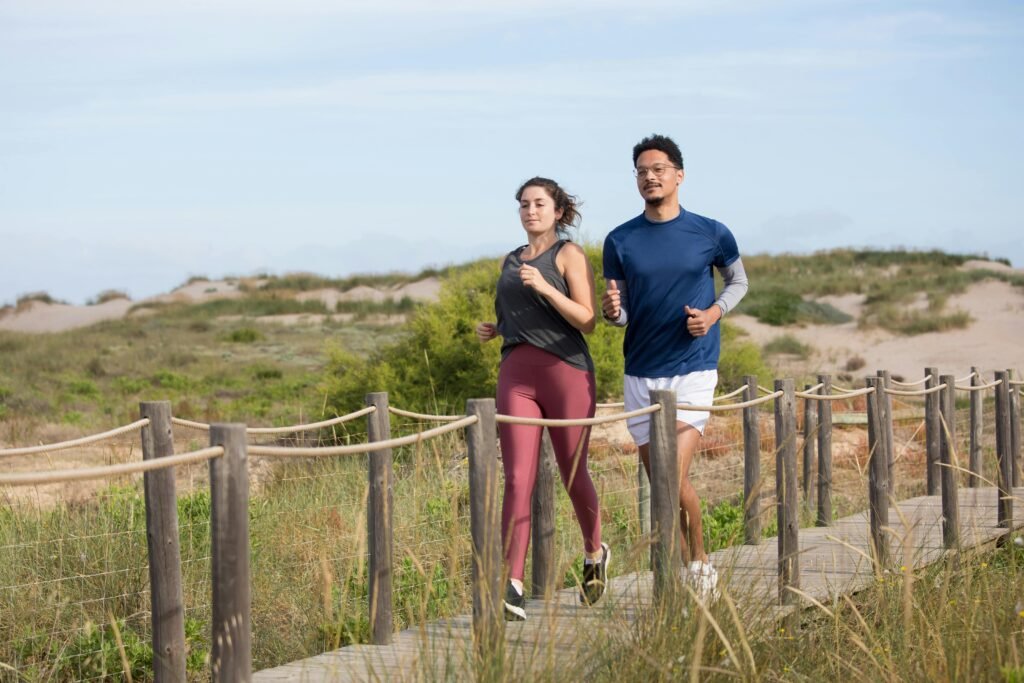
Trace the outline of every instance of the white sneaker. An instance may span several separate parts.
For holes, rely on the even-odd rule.
[[[715,601],[720,597],[720,592],[717,587],[718,579],[717,569],[709,562],[693,561],[689,563],[687,579],[697,596],[702,602]]]

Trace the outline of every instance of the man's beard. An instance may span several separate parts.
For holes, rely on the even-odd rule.
[[[665,203],[668,199],[667,195],[651,198],[644,197],[645,203],[648,207],[658,207]]]

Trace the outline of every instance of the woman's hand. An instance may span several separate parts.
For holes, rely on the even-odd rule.
[[[496,324],[491,322],[480,322],[476,327],[476,334],[480,342],[483,343],[487,342],[495,338],[498,334]]]
[[[538,294],[544,296],[546,292],[552,288],[537,268],[526,264],[522,264],[519,269],[519,273],[522,283],[527,287],[534,290]]]

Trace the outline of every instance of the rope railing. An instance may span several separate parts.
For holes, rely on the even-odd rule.
[[[918,386],[927,382],[929,378],[927,377],[911,382],[906,382],[894,379],[890,380],[893,385],[904,387],[911,387]]]
[[[125,433],[140,429],[149,424],[149,418],[143,418],[130,424],[101,433],[59,443],[36,446],[5,449],[0,449],[0,456],[15,456],[58,451],[93,443],[118,436]]]
[[[924,396],[938,392],[948,388],[946,384],[942,383],[930,388],[919,390],[909,391],[894,389],[884,388],[885,394],[894,395],[909,397]]]
[[[192,452],[130,463],[90,468],[56,470],[45,472],[31,472],[0,475],[0,485],[20,486],[48,484],[99,479],[151,471],[182,465],[206,461],[223,455],[225,449],[219,445]]]
[[[246,434],[285,434],[322,428],[353,420],[375,412],[376,406],[369,406],[352,413],[318,422],[280,427],[246,427]],[[172,423],[186,428],[203,431],[210,431],[210,424],[188,420],[181,418],[171,417]]]
[[[713,398],[712,402],[718,402],[716,401],[726,400],[747,392],[747,386],[742,386],[737,389],[733,391],[726,394],[720,395]]]
[[[253,445],[247,448],[248,454],[255,455],[282,457],[320,457],[361,454],[384,449],[393,448],[419,443],[473,424],[479,419],[475,416],[468,416],[456,421],[425,431],[403,437],[352,445],[331,447],[278,447]]]
[[[873,387],[861,388],[863,389],[854,390],[841,394],[831,394],[827,395],[807,392],[794,392],[795,396],[808,400],[825,401],[830,401],[845,400],[872,393],[875,391]]]
[[[957,390],[970,392],[986,390],[999,386],[1002,382],[1002,380],[996,380],[987,384],[960,386],[955,387]]]
[[[435,415],[413,412],[389,406],[388,411],[395,415],[419,420],[450,421],[461,419],[464,416],[458,415]],[[730,392],[714,397],[713,402],[725,400],[735,397],[746,392],[746,387],[744,386]],[[599,402],[595,404],[595,408],[600,409],[608,409],[623,408],[625,404],[621,401],[617,402]],[[683,408],[685,404],[679,404],[678,407]]]
[[[609,415],[575,419],[531,418],[498,414],[495,416],[498,423],[540,426],[592,426],[614,422],[655,412],[659,409],[655,406],[649,406],[637,410]],[[726,412],[759,405],[775,399],[782,395],[782,392],[773,392],[766,396],[748,401],[723,405],[698,405],[681,403],[676,405],[678,409],[691,412]],[[420,420],[451,421],[462,419],[462,416],[422,414],[389,407],[389,413]],[[622,407],[624,403],[599,403],[595,407],[606,408]],[[745,386],[737,390],[716,398],[717,399],[735,396],[745,391]],[[250,453],[255,453],[252,447]]]
[[[455,421],[463,418],[465,415],[433,415],[413,412],[404,410],[389,406],[388,411],[392,414],[403,417],[414,419],[427,421],[431,420],[436,421]]]

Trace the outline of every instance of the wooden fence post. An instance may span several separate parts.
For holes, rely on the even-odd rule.
[[[895,487],[896,483],[894,469],[895,449],[894,424],[892,402],[892,397],[883,390],[892,388],[891,373],[887,370],[879,370],[878,375],[882,382],[880,412],[883,422],[883,435],[887,467],[887,473],[888,491],[891,498],[896,501]]]
[[[970,392],[970,435],[969,458],[969,469],[971,473],[968,479],[968,487],[975,488],[981,486],[982,462],[983,414],[983,396],[981,391],[975,390]],[[984,382],[977,367],[971,366],[972,375],[971,386],[979,386]]]
[[[1010,392],[1015,389],[1009,385],[1009,373],[1005,371],[995,371],[995,377],[1000,383],[995,389],[995,400],[996,444],[998,467],[997,526],[1009,529],[1013,527],[1013,497],[1012,486],[1014,466],[1011,449],[1010,404]]]
[[[1011,459],[1014,464],[1012,468],[1013,476],[1013,487],[1021,486],[1022,471],[1024,464],[1021,459],[1021,421],[1020,396],[1017,386],[1009,385],[1009,394]],[[1013,380],[1015,373],[1011,370],[1007,370],[1008,381]]]
[[[532,564],[531,571],[531,588],[533,596],[549,599],[557,588],[557,578],[555,494],[556,479],[554,454],[549,432],[546,428],[542,430],[542,440],[536,480],[532,496],[531,525]]]
[[[832,476],[832,402],[828,400],[822,400],[818,402],[818,453],[817,498],[817,526],[830,526],[832,518],[832,502],[831,498]],[[827,374],[822,374],[817,377],[818,382],[823,385],[820,391],[824,395],[831,395],[831,376]]]
[[[174,467],[144,473],[144,489],[152,612],[153,679],[158,683],[174,682],[183,683],[186,679],[184,612],[178,518]],[[140,402],[140,416],[149,419],[149,425],[144,426],[141,433],[143,460],[151,460],[172,455],[174,451],[170,401]]]
[[[369,452],[368,457],[368,482],[369,486],[367,520],[369,567],[369,599],[368,604],[371,641],[374,645],[386,645],[392,642],[393,634],[393,449],[387,448]],[[368,439],[372,442],[389,440],[391,436],[388,393],[384,392],[375,392],[367,395],[365,401],[367,405],[376,407],[375,411],[367,416],[367,427]]]
[[[491,398],[467,400],[467,415],[476,416],[479,420],[467,428],[466,435],[469,460],[470,516],[473,551],[472,573],[473,583],[473,635],[479,664],[500,661],[505,629],[503,615],[503,560],[500,518],[501,495],[499,480],[496,441],[495,401]]]
[[[941,445],[940,395],[936,392],[926,395],[925,400],[926,463],[927,487],[928,496],[938,495],[940,491],[940,483],[939,468]],[[939,385],[939,377],[937,368],[929,367],[925,369],[925,374],[928,379],[925,386],[930,389]]]
[[[811,497],[811,484],[813,473],[813,468],[816,457],[817,431],[818,430],[816,408],[815,404],[820,402],[809,399],[804,399],[803,406],[803,418],[802,479],[802,488],[805,504],[809,506]],[[813,386],[806,383],[804,387],[805,392],[809,391]]]
[[[760,432],[757,406],[743,408],[744,470],[744,516],[745,544],[755,545],[761,543],[761,529],[760,506],[762,484],[760,470]],[[746,375],[744,381],[746,388],[745,400],[757,399],[758,394],[758,381],[756,376]]]
[[[210,445],[224,447],[224,455],[210,460],[211,510],[212,629],[211,644],[211,667],[213,680],[219,683],[245,683],[251,680],[251,612],[248,507],[248,484],[246,428],[244,424],[212,424],[210,432]]]
[[[942,400],[942,418],[943,424],[941,444],[941,469],[940,476],[943,514],[942,523],[944,547],[955,548],[959,543],[958,484],[959,474],[955,467],[956,463],[955,418],[955,375],[941,375],[941,382],[946,386],[940,393]]]
[[[876,563],[876,571],[880,572],[889,563],[888,541],[885,530],[888,525],[889,500],[888,469],[884,446],[884,424],[881,413],[883,379],[879,377],[866,377],[866,386],[876,391],[867,395],[867,412],[869,455],[869,484],[868,488],[871,543]]]
[[[651,473],[652,563],[655,596],[663,596],[675,590],[680,578],[681,560],[680,533],[680,508],[676,421],[676,392],[668,390],[651,390],[650,395],[651,405],[660,405],[661,410],[651,414],[649,460]]]
[[[800,587],[799,562],[799,520],[796,448],[796,422],[795,385],[793,379],[775,379],[774,390],[784,392],[775,402],[776,487],[778,536],[778,571],[780,604],[786,605],[797,602],[797,594],[788,589]]]

